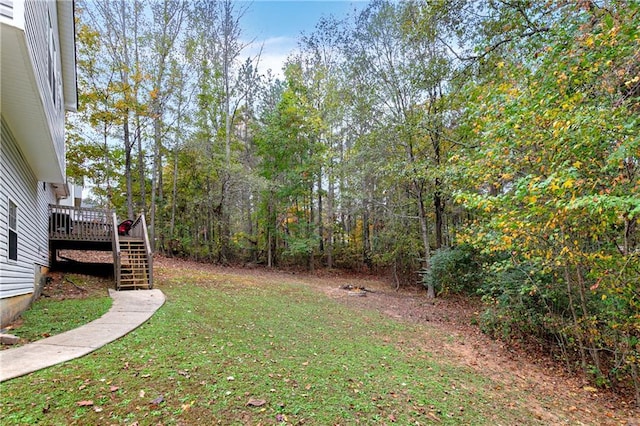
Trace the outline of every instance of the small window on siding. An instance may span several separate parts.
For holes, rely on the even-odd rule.
[[[8,219],[9,229],[9,244],[8,251],[10,260],[17,260],[18,244],[17,219],[17,205],[10,200],[9,201]]]

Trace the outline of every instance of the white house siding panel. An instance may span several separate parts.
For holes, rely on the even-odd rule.
[[[28,166],[4,120],[1,120],[0,165],[0,174],[2,178],[0,182],[0,299],[34,292],[34,265],[48,266],[48,204],[56,201],[50,185],[37,181],[33,172]],[[9,234],[8,223],[8,211],[9,199],[17,205],[18,261],[9,260],[8,245]]]
[[[0,0],[0,16],[3,17],[10,19],[13,19],[13,12],[14,14],[13,5],[13,0]]]
[[[57,155],[64,175],[66,163],[64,157],[65,150],[64,143],[64,106],[62,88],[62,76],[60,54],[60,43],[58,27],[57,9],[55,0],[27,0],[24,5],[25,23],[25,34],[31,57],[37,82],[49,124]],[[52,89],[49,79],[49,69],[50,39],[52,34],[55,51],[54,62],[56,80]],[[51,36],[49,23],[52,25]],[[54,90],[56,102],[54,104]]]

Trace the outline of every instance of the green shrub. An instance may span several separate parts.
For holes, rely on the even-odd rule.
[[[423,284],[426,287],[432,284],[438,294],[450,294],[475,293],[483,279],[482,265],[480,253],[470,245],[462,245],[452,248],[443,248],[435,251],[430,260],[430,269],[421,271]]]
[[[556,335],[560,334],[566,325],[569,313],[566,307],[568,302],[562,281],[550,272],[543,272],[543,268],[533,262],[514,263],[514,259],[499,259],[487,266],[483,282],[478,291],[488,309],[480,318],[482,330],[486,333],[507,341],[525,339],[553,343]]]

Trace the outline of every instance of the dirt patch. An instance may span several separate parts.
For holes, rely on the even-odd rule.
[[[415,289],[396,291],[384,282],[367,280],[356,280],[354,285],[363,286],[376,290],[365,297],[351,298],[337,285],[324,286],[323,290],[326,294],[351,306],[368,309],[374,309],[394,319],[426,325],[433,328],[436,333],[425,333],[411,342],[437,355],[454,359],[462,365],[474,369],[492,380],[494,387],[505,398],[505,405],[523,405],[536,414],[539,420],[549,424],[561,424],[640,425],[640,411],[635,408],[633,398],[624,398],[606,390],[596,389],[580,376],[567,374],[558,363],[533,348],[513,348],[493,339],[481,332],[477,319],[483,308],[479,300],[458,297],[427,299],[424,291]],[[518,389],[531,396],[525,399],[513,400],[510,390]]]
[[[78,274],[57,271],[51,272],[47,275],[47,281],[43,289],[41,296],[43,298],[49,298],[57,300],[74,299],[80,299],[97,296],[104,296],[106,289],[112,286],[112,281],[101,277],[83,274]]]

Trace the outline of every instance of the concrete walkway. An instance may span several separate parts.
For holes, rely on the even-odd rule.
[[[123,336],[138,327],[150,318],[163,304],[165,300],[164,294],[158,289],[149,290],[117,291],[109,289],[109,294],[113,301],[111,309],[100,318],[79,328],[16,348],[0,351],[0,382],[24,375],[47,367],[83,356]]]

